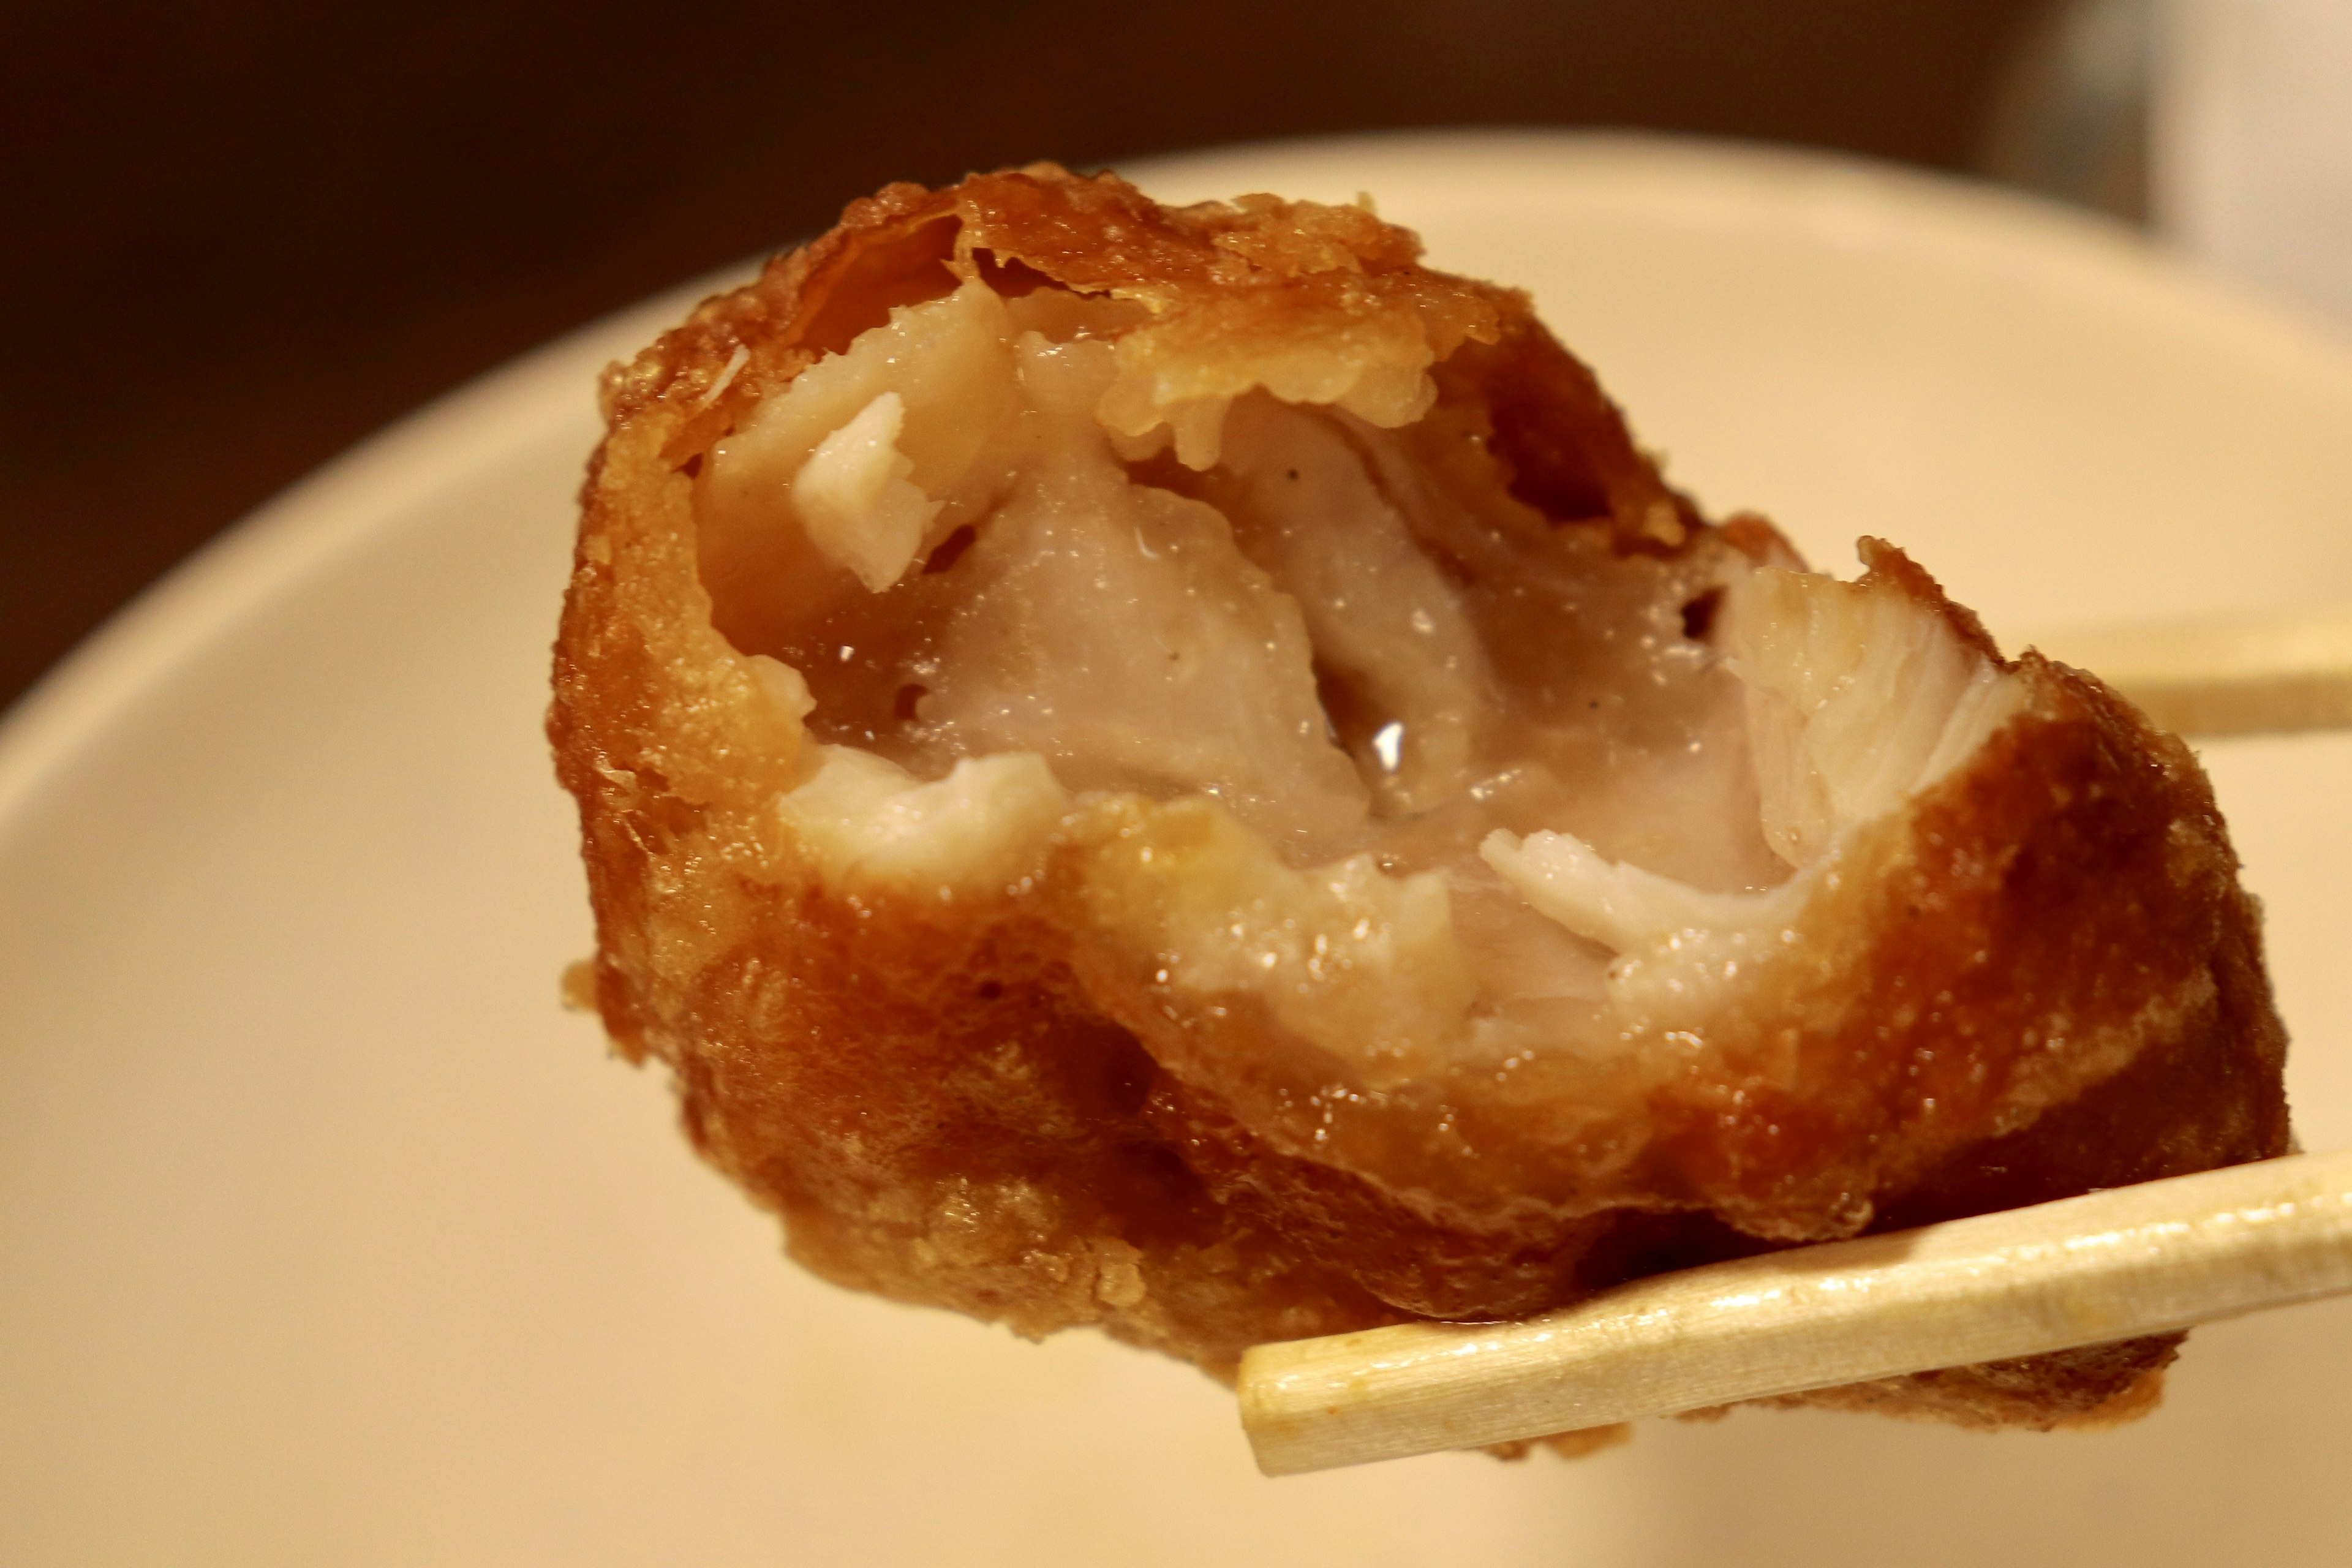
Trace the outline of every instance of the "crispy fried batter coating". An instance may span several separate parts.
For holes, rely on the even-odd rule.
[[[1424,269],[1413,237],[1363,211],[1259,198],[1166,210],[1121,182],[1038,166],[932,192],[894,185],[607,376],[549,721],[562,782],[579,800],[599,934],[595,1001],[622,1051],[670,1065],[695,1145],[784,1222],[793,1256],[840,1283],[1045,1332],[1087,1323],[1228,1376],[1247,1345],[1411,1318],[1523,1315],[1639,1274],[2281,1154],[2284,1039],[2221,819],[2194,759],[2088,677],[2029,654],[2012,663],[1898,551],[1868,542],[1859,584],[1812,576],[1760,519],[1713,525],[1666,485],[1595,382],[1509,290]],[[2150,1403],[2178,1336],[1805,1395],[1809,1402],[2027,1427],[2122,1418]]]

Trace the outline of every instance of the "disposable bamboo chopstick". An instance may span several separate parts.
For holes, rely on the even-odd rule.
[[[2269,1161],[1851,1241],[1801,1248],[1634,1281],[1574,1306],[1522,1321],[1486,1325],[1417,1323],[1253,1348],[1242,1361],[1242,1420],[1264,1473],[1284,1475],[1566,1431],[1947,1366],[2032,1354],[2175,1329],[2352,1290],[2352,1150]]]
[[[2352,726],[2352,606],[2053,630],[2031,641],[2053,659],[2093,671],[2147,713],[2158,726],[2184,734],[2217,735]]]

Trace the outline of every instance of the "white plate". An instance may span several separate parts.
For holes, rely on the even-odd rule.
[[[589,942],[571,824],[536,729],[596,369],[683,308],[677,297],[585,331],[463,392],[356,452],[247,524],[111,627],[13,718],[0,746],[0,1553],[6,1563],[1287,1563],[1696,1564],[1793,1557],[1817,1563],[2340,1563],[2352,1557],[2340,1414],[2352,1405],[2352,1310],[2316,1307],[2200,1332],[2155,1420],[2103,1436],[1985,1436],[1849,1417],[1745,1412],[1718,1426],[1652,1425],[1633,1447],[1573,1466],[1454,1456],[1276,1483],[1253,1474],[1226,1395],[1184,1368],[1074,1335],[1037,1348],[974,1323],[831,1291],[779,1261],[772,1226],[688,1156],[661,1079],[608,1060],[591,1022],[556,1011],[556,973]],[[1710,506],[1767,509],[1827,564],[1867,530],[1904,542],[1996,625],[2352,595],[2352,355],[2082,219],[1926,178],[1806,157],[1603,138],[1519,135],[1392,139],[1223,153],[1160,164],[1148,182],[1165,195],[1374,193],[1447,266],[1526,283]],[[2351,984],[2334,950],[2352,873],[2352,743],[2326,738],[2216,747],[2210,758],[2271,923],[2305,1139],[2352,1144]]]

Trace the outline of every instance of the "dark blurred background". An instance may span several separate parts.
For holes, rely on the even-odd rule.
[[[1374,128],[1475,124],[1635,127],[1778,141],[2066,187],[2127,214],[2137,202],[2130,159],[2052,174],[2016,105],[2045,77],[2056,15],[2049,0],[1195,0],[1150,7],[1081,3],[624,5],[592,0],[434,0],[320,6],[260,0],[9,5],[0,13],[0,703],[11,700],[107,615],[220,529],[373,429],[521,350],[659,288],[826,226],[845,200],[894,178],[931,182],[1043,156],[1087,166],[1208,143]]]

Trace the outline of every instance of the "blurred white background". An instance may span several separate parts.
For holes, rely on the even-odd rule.
[[[2168,0],[2158,16],[2150,107],[2150,199],[2158,230],[2233,276],[2352,321],[2352,6],[2342,0]]]
[[[2070,0],[2042,15],[2011,64],[1990,121],[1983,167],[1996,177],[2147,224],[2155,233],[2235,279],[2352,325],[2352,5],[2344,0]]]

